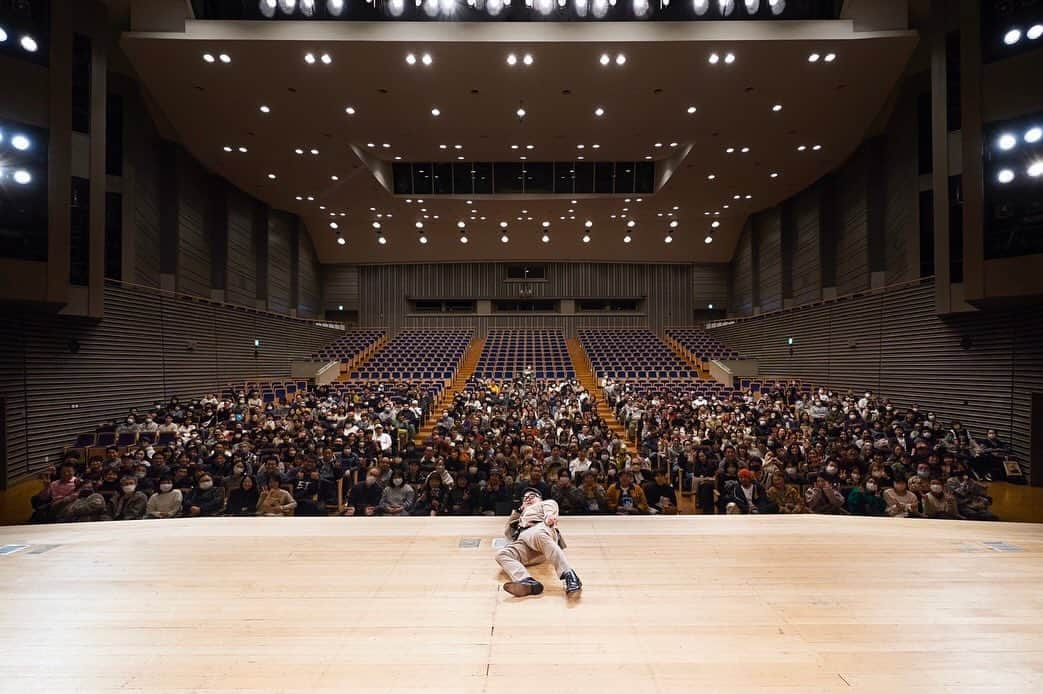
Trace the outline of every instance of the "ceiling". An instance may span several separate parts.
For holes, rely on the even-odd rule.
[[[727,262],[748,214],[783,201],[845,161],[885,103],[917,42],[916,32],[854,32],[850,20],[802,22],[552,23],[239,22],[187,21],[184,32],[124,33],[121,44],[156,104],[184,144],[205,165],[272,206],[302,215],[323,263],[504,260],[595,260]],[[379,180],[397,155],[405,161],[512,161],[524,156],[531,161],[632,161],[655,157],[664,185],[653,195],[426,198],[421,201],[392,194]],[[811,53],[836,53],[836,61],[809,63]],[[304,62],[308,53],[330,55],[332,64]],[[229,55],[231,63],[203,61],[207,53]],[[418,244],[417,221],[424,222],[429,244]],[[632,244],[623,243],[627,220],[634,220]],[[470,243],[459,243],[459,221],[465,221]],[[543,221],[550,222],[550,243],[540,243]],[[671,244],[664,243],[669,221],[678,221]],[[374,222],[379,221],[388,244],[377,244]],[[707,61],[714,54],[736,56],[733,63]],[[506,221],[510,242],[500,243],[500,223]],[[590,243],[581,242],[587,220],[593,223]],[[512,52],[519,58],[512,68],[505,59]],[[336,244],[338,231],[348,242]]]

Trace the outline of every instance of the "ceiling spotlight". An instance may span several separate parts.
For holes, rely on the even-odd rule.
[[[203,57],[204,61],[208,63],[214,63],[215,59],[213,55],[209,53],[204,53],[202,57]]]
[[[607,53],[603,53],[600,57],[599,61],[601,65],[606,66],[611,62],[611,57]]]
[[[831,62],[835,61],[836,57],[837,57],[836,54],[831,52],[832,53],[827,53],[824,57],[824,61],[828,63]]]
[[[383,143],[382,142],[381,147],[385,149],[389,149],[391,147],[390,143]],[[312,153],[318,153],[316,152],[312,151],[314,152]]]
[[[709,7],[709,0],[693,0],[692,4],[693,12],[698,16],[703,16],[707,11]]]
[[[717,64],[720,60],[720,56],[716,53],[711,53],[708,59],[709,64]]]
[[[385,236],[381,233],[379,233],[377,239],[378,243],[382,245],[386,245],[387,241]]]
[[[605,112],[603,108],[599,105],[594,111],[594,116],[599,117],[603,116]]]
[[[595,149],[599,149],[600,147],[600,145],[596,143],[594,144],[592,144],[592,148]]]
[[[517,63],[517,58],[515,54],[512,53],[507,56],[506,61],[508,65],[513,66]]]
[[[668,233],[665,237],[664,239],[664,243],[668,244],[672,243],[673,239],[672,235]]]
[[[268,179],[272,180],[276,180],[277,178],[276,174],[272,173],[268,173],[270,174],[267,174]]]
[[[998,182],[1002,184],[1007,184],[1013,181],[1015,177],[1014,171],[1010,169],[1003,169],[998,172],[997,177]]]
[[[593,222],[590,220],[586,220],[584,224],[585,228],[589,229],[593,227]]]
[[[516,111],[516,115],[519,119],[524,118],[526,114],[526,110],[523,108],[518,108]]]
[[[1029,28],[1026,33],[1026,37],[1031,40],[1036,40],[1043,36],[1043,24],[1036,24]]]
[[[623,238],[623,243],[627,244],[631,243],[632,239],[631,235],[628,233],[626,233]]]
[[[431,109],[431,115],[435,117],[441,116],[440,115],[440,109],[436,107],[435,107]]]
[[[636,225],[636,221],[632,219],[628,221],[626,226],[629,228],[634,228]]]
[[[233,151],[233,148],[229,146],[224,146],[222,150],[229,153]]]
[[[811,53],[808,58],[808,62],[814,63],[818,61],[821,57],[820,54],[816,53]]]
[[[19,169],[15,171],[13,175],[13,179],[17,184],[21,185],[25,185],[29,184],[32,180],[32,176],[28,171]]]
[[[304,59],[307,64],[314,64],[316,61],[314,54],[309,52],[305,54]]]
[[[431,55],[427,53],[424,53],[421,58],[422,65],[429,66],[432,64],[433,60]]]
[[[780,175],[776,172],[772,172],[770,175],[771,178],[776,178]]]
[[[649,10],[649,5],[648,0],[632,0],[632,9],[635,17],[645,17]]]
[[[808,146],[804,145],[799,145],[801,146],[798,146],[797,150],[802,152],[806,150]]]
[[[780,112],[783,108],[782,104],[775,104],[772,108],[773,113],[774,112]]]
[[[507,233],[503,233],[500,238],[501,243],[505,243],[505,244],[509,242],[509,237]]]
[[[674,229],[678,227],[679,222],[675,219],[676,220],[672,220],[669,224],[670,229]]]
[[[814,151],[818,151],[822,149],[822,146],[819,144],[817,144],[812,147],[812,148]]]
[[[659,142],[654,143],[654,145],[655,148],[661,148],[663,147],[663,143]]]
[[[725,149],[726,153],[730,154],[735,152],[735,148],[733,147],[729,147]]]
[[[419,243],[423,245],[427,244],[428,240],[425,234],[421,233],[418,238]]]
[[[346,239],[342,236],[338,236],[337,239],[337,243],[340,245],[345,245],[346,243]]]
[[[331,175],[330,178],[331,181],[339,181],[339,177],[336,175]]]
[[[717,229],[715,228],[719,228],[721,224],[719,220],[715,220],[711,223],[711,227]]]
[[[416,55],[409,53],[405,58],[406,63],[409,65],[415,65],[417,61]]]
[[[319,155],[319,150],[314,148],[310,150],[310,152],[311,154],[316,156]]]
[[[327,10],[331,16],[338,17],[342,14],[345,6],[344,0],[327,0]]]
[[[690,115],[696,113],[697,109],[695,106],[689,106],[687,109],[687,113]]]
[[[307,198],[308,201],[313,201],[315,200],[314,196],[310,195],[308,195]]]
[[[1037,127],[1033,127],[1024,133],[1024,140],[1026,143],[1033,144],[1039,142],[1043,136],[1043,128]]]
[[[1017,43],[1021,38],[1021,31],[1016,28],[1010,30],[1004,35],[1003,40],[1005,44],[1009,46]]]
[[[330,65],[332,63],[332,59],[330,55],[326,53],[323,53],[320,59],[322,63],[326,65]]]
[[[374,222],[372,223],[372,227],[376,230],[380,230],[381,226],[380,222]]]
[[[541,242],[545,243],[549,243],[550,241],[550,235],[546,231],[542,234],[541,238]]]
[[[1027,173],[1030,177],[1037,178],[1043,175],[1043,161],[1036,161],[1027,168]]]
[[[228,64],[232,61],[229,55],[224,53],[220,53],[218,57],[221,63]]]
[[[627,60],[626,56],[622,53],[618,53],[615,58],[615,62],[617,66],[621,66],[625,64]],[[643,0],[645,3],[646,11],[647,13],[647,0]],[[639,1],[640,0],[635,0],[635,3]]]
[[[727,64],[731,64],[735,62],[735,55],[732,53],[727,53],[724,58],[724,62]]]
[[[270,113],[271,110],[269,106],[265,105],[261,105],[259,108],[259,111],[266,114]]]
[[[247,153],[248,151],[247,147],[241,146],[237,148],[240,153]]]
[[[590,243],[591,239],[591,237],[589,233],[585,233],[582,238],[583,243]]]
[[[750,149],[749,147],[744,147],[740,150],[742,154],[743,153],[747,153],[751,150]]]
[[[23,151],[29,149],[31,143],[27,136],[19,134],[11,138],[11,144],[16,150]]]
[[[713,242],[713,238],[711,235],[707,235],[704,239],[704,243],[706,244],[710,244]]]
[[[334,230],[338,230],[339,226],[337,222],[329,222],[329,227]]]
[[[36,41],[33,37],[28,35],[21,36],[20,43],[21,47],[26,51],[31,53],[35,53],[38,49],[38,45]]]
[[[375,143],[369,142],[371,143],[367,143],[366,147],[372,148],[376,146]],[[298,153],[301,153],[299,150]]]
[[[468,242],[468,238],[465,233],[461,233],[460,239],[460,243],[465,244],[469,243]]]
[[[527,66],[532,65],[534,61],[533,55],[526,53],[523,57],[522,62]]]
[[[707,176],[708,180],[712,180],[711,181],[716,179],[716,175],[711,173]]]
[[[260,0],[259,5],[259,9],[263,16],[267,18],[271,18],[274,16],[277,5],[277,0]]]

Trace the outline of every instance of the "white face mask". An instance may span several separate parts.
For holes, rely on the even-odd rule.
[[[164,483],[159,486],[161,492],[170,492],[173,487],[174,486],[170,483]]]
[[[124,493],[129,494],[133,493],[135,490],[135,485],[124,485],[122,488]]]
[[[874,492],[876,491],[878,487],[876,483],[870,482],[866,484],[866,486],[867,491]]]
[[[835,474],[837,471],[837,467],[832,465],[830,465],[826,467],[826,472],[830,474]]]
[[[204,481],[199,483],[199,488],[203,490],[210,490],[213,486],[213,481]]]
[[[942,493],[943,489],[942,485],[931,485],[931,491],[936,494],[938,494]]]
[[[391,481],[393,481],[394,486],[400,486],[404,483],[402,478],[395,478]]]

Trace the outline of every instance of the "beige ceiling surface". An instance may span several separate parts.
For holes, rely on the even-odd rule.
[[[728,262],[747,215],[783,200],[837,166],[858,146],[866,129],[888,97],[917,41],[914,32],[853,33],[847,21],[829,22],[761,22],[525,24],[290,22],[189,22],[185,33],[124,34],[122,45],[154,99],[187,148],[208,167],[274,207],[298,213],[305,220],[321,260],[326,263],[542,259]],[[366,162],[393,163],[396,156],[405,161],[548,161],[640,161],[650,156],[677,170],[653,195],[423,198],[423,202],[389,193]],[[407,65],[406,54],[431,55],[432,65]],[[836,61],[808,63],[810,52],[837,54]],[[333,64],[305,63],[307,53],[330,55]],[[204,62],[205,53],[230,55],[231,64]],[[736,56],[733,64],[707,62],[713,52]],[[711,245],[703,243],[713,219],[721,221]],[[430,243],[420,246],[415,222],[422,221]],[[459,244],[458,221],[465,221],[470,243]],[[379,221],[388,243],[378,245],[372,222]],[[633,219],[632,244],[623,244],[626,221]],[[586,220],[593,222],[591,243],[581,242]],[[672,220],[678,221],[672,245],[663,241]],[[540,243],[543,221],[550,222],[550,243]],[[500,243],[502,221],[508,222],[509,243]],[[332,220],[349,242],[338,246]],[[511,68],[505,60],[512,51],[520,60]],[[614,58],[606,67],[599,62],[602,52]],[[534,64],[522,65],[527,52]]]

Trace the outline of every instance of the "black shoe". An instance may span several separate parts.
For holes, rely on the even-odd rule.
[[[518,582],[508,582],[503,585],[503,589],[507,592],[516,597],[524,597],[532,595],[538,595],[542,593],[544,588],[542,584],[533,578],[530,577]]]
[[[582,588],[582,584],[578,576],[574,570],[570,570],[559,577],[565,582],[565,591],[568,596],[579,592]]]

